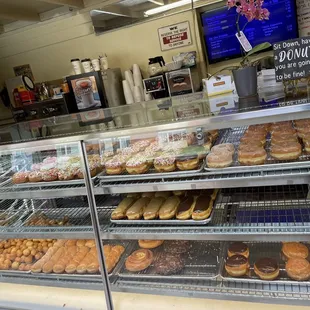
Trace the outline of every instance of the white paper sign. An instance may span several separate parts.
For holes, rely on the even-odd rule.
[[[310,1],[308,0],[298,0],[296,1],[297,9],[298,20],[299,30],[299,36],[302,37],[306,36],[310,36]]]
[[[176,48],[188,46],[192,44],[192,40],[190,30],[190,26],[188,21],[187,21],[185,22],[184,22],[164,27],[158,29],[158,33],[161,47],[161,50],[164,51]]]

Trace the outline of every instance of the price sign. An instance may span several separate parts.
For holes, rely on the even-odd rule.
[[[306,78],[310,76],[310,37],[304,37],[302,38],[296,39],[282,42],[274,44],[274,54],[275,64],[276,78],[277,82]]]

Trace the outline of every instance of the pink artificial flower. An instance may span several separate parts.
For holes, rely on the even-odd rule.
[[[262,6],[264,2],[264,0],[228,0],[227,3],[228,8],[236,7],[236,9],[237,13],[243,16],[245,16],[249,23],[250,22],[254,20],[254,19],[262,21],[263,20],[268,20],[270,15],[270,13],[267,8],[262,8]]]

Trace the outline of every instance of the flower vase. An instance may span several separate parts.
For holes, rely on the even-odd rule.
[[[249,66],[251,67],[246,67],[234,70],[232,70],[234,81],[238,96],[241,98],[251,97],[257,95],[257,90],[258,86],[257,79],[257,67],[255,66]]]

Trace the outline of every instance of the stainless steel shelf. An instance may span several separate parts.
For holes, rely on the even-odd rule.
[[[96,278],[94,277],[89,277],[86,275],[82,277],[75,279],[69,279],[65,277],[62,278],[61,275],[53,277],[49,277],[48,275],[37,275],[21,273],[12,274],[8,274],[0,273],[0,282],[6,283],[10,283],[27,285],[46,286],[55,287],[72,288],[94,290],[102,290],[103,286],[101,277]]]
[[[291,185],[285,186],[222,190],[214,207],[214,214],[211,222],[207,225],[196,226],[190,225],[173,227],[165,225],[149,225],[127,224],[125,220],[123,225],[118,225],[110,223],[110,219],[111,213],[114,208],[102,208],[100,216],[102,220],[102,239],[156,239],[160,240],[164,239],[169,240],[177,239],[196,240],[218,240],[225,241],[229,240],[244,241],[308,241],[310,236],[310,201],[307,197],[308,191],[306,186],[299,186]]]
[[[45,199],[63,197],[79,196],[86,195],[86,190],[84,184],[76,184],[69,181],[65,184],[61,185],[54,185],[51,181],[48,186],[40,185],[40,183],[29,185],[29,187],[25,186],[19,186],[14,184],[9,180],[0,187],[0,199]]]
[[[196,176],[190,177],[159,180],[149,180],[118,182],[103,183],[95,188],[95,194],[105,194],[128,193],[140,191],[141,192],[163,191],[176,190],[190,190],[212,188],[233,188],[259,186],[284,185],[310,184],[310,167],[306,168],[261,171],[256,171],[233,173],[212,174],[208,173],[201,173]]]
[[[40,239],[44,238],[77,239],[90,239],[94,238],[94,234],[87,202],[77,199],[64,200],[60,199],[58,201],[38,200],[24,200],[18,202],[21,207],[17,210],[17,213],[20,208],[23,212],[23,216],[9,226],[0,226],[0,234],[1,238],[35,238]],[[36,226],[27,226],[27,224],[35,215],[43,214],[51,220],[61,220],[67,215],[69,219],[69,224],[66,226],[47,226],[42,222],[38,222]]]
[[[289,285],[248,283],[230,282],[219,280],[173,280],[151,280],[143,279],[129,280],[118,278],[112,284],[112,291],[135,293],[141,293],[157,295],[171,295],[185,297],[206,298],[225,300],[257,302],[268,303],[298,305],[310,306],[310,287],[297,282],[296,285]]]

